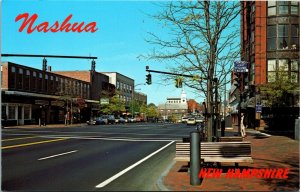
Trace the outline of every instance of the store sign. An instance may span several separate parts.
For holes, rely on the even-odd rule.
[[[101,97],[100,102],[101,105],[105,104],[109,104],[109,98],[102,98]]]
[[[51,106],[55,106],[62,107],[66,104],[62,101],[51,101]]]
[[[258,113],[262,113],[262,105],[257,104],[256,107],[256,112]]]
[[[40,105],[49,105],[49,101],[43,100],[35,100],[35,104]]]
[[[234,61],[234,70],[235,72],[239,72],[243,73],[244,72],[248,72],[248,62],[246,61]]]

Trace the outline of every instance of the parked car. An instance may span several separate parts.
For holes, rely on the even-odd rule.
[[[196,119],[194,117],[190,117],[189,119],[188,117],[187,124],[188,125],[195,125],[196,123]]]
[[[105,120],[100,117],[96,117],[94,118],[93,118],[88,121],[87,122],[88,125],[95,125],[106,124]]]
[[[122,124],[120,123],[124,124],[126,122],[124,118],[120,117],[116,117],[118,118],[115,118],[115,123],[117,123]]]
[[[115,124],[115,119],[114,115],[102,115],[101,117],[105,122],[105,124]]]

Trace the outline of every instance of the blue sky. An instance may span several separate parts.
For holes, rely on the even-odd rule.
[[[118,72],[134,79],[136,84],[145,83],[145,77],[146,75],[145,66],[149,65],[152,70],[167,70],[164,64],[142,60],[136,58],[140,55],[151,51],[152,46],[146,43],[147,32],[156,32],[166,35],[162,32],[159,23],[148,16],[147,14],[154,14],[159,12],[160,8],[152,2],[142,1],[65,1],[60,1],[40,0],[36,1],[28,0],[2,0],[2,28],[1,45],[2,53],[21,54],[77,55],[80,56],[94,56],[98,57],[96,64],[96,71],[101,72]],[[96,22],[98,30],[94,33],[68,33],[64,32],[52,33],[34,32],[30,34],[18,31],[22,21],[15,22],[15,18],[21,13],[38,14],[37,24],[46,21],[53,25],[56,20],[62,22],[69,14],[73,15],[71,22]],[[182,89],[177,89],[174,82],[163,82],[158,74],[152,74],[152,85],[142,85],[136,86],[136,90],[147,94],[148,98],[148,103],[154,103],[156,104],[165,103],[167,97],[179,97]],[[52,70],[89,70],[91,65],[91,60],[65,59],[48,59],[48,66],[52,66]],[[2,57],[1,61],[11,61],[20,64],[40,69],[42,68],[42,58],[16,58]],[[187,97],[202,102],[204,98],[195,98],[193,94],[187,89]]]

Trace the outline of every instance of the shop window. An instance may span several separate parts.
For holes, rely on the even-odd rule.
[[[16,119],[16,106],[8,106],[8,119]]]
[[[28,119],[26,120],[31,119],[31,106],[29,105],[25,105],[24,108],[24,119]]]
[[[6,109],[6,105],[2,105],[2,118],[3,120],[7,120],[7,114]]]

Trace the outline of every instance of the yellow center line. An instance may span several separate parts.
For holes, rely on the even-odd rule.
[[[18,138],[6,139],[2,140],[2,142],[7,141],[19,140],[32,138],[36,138],[38,136],[32,136],[30,137],[22,137]]]
[[[1,147],[1,149],[7,149],[21,147],[33,145],[45,143],[54,142],[68,139],[66,138],[61,138],[59,139],[49,140],[37,142],[30,143],[26,143],[22,144],[14,145],[9,146]]]

